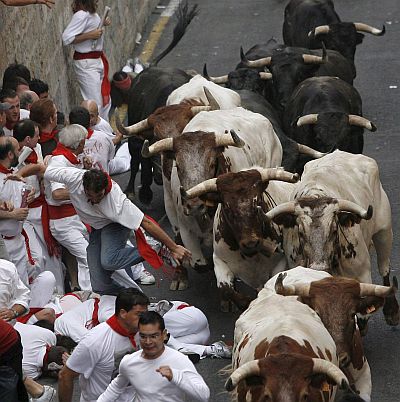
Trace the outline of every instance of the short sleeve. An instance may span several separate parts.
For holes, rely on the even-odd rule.
[[[83,33],[89,16],[89,12],[81,10],[73,14],[71,21],[65,29],[62,35],[62,39],[64,46],[70,45],[74,40],[76,36]]]

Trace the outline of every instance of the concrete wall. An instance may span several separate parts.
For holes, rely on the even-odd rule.
[[[72,15],[71,6],[72,0],[56,0],[56,6],[51,10],[44,6],[7,7],[0,3],[0,66],[1,82],[4,69],[15,60],[26,65],[32,71],[32,76],[41,79],[49,84],[51,96],[55,101],[60,111],[68,113],[69,109],[82,100],[74,76],[72,65],[72,47],[62,47],[61,35]],[[101,17],[105,5],[111,6],[111,13],[112,25],[106,28],[105,37],[105,51],[110,63],[110,76],[124,65],[126,60],[132,56],[137,32],[141,32],[146,20],[159,0],[99,0],[98,12]]]

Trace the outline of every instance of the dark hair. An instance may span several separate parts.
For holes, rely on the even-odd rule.
[[[57,111],[57,126],[64,126],[65,124],[65,116],[63,112],[59,111]]]
[[[67,348],[60,346],[56,345],[58,346],[51,346],[48,352],[48,357],[47,361],[48,363],[53,362],[57,363],[59,365],[63,365],[62,357],[63,353],[68,352]]]
[[[115,313],[117,316],[122,309],[128,312],[136,305],[148,305],[149,301],[148,297],[141,291],[135,288],[127,288],[120,291],[117,296],[115,303]]]
[[[13,79],[14,80],[7,81],[4,85],[3,89],[12,89],[16,91],[19,84],[20,85],[25,85],[29,87],[29,83],[23,78],[18,76]]]
[[[13,130],[13,137],[17,139],[18,142],[22,142],[27,136],[33,138],[35,134],[35,126],[36,128],[35,122],[29,119],[25,119],[17,122]]]
[[[158,324],[161,331],[164,331],[165,327],[165,323],[163,317],[158,313],[154,311],[148,311],[140,314],[138,324],[140,328],[140,325],[155,324],[159,323]]]
[[[116,87],[114,82],[117,81],[121,81],[125,80],[128,76],[129,75],[125,72],[121,71],[116,72],[113,76],[111,83],[111,93],[110,93],[112,105],[114,107],[119,107],[123,104],[128,103],[129,95],[130,91],[122,91],[118,88]]]
[[[85,190],[94,192],[98,193],[107,188],[108,184],[108,179],[107,175],[104,171],[97,169],[90,169],[84,173],[83,178],[83,186]]]
[[[47,320],[43,319],[42,320],[38,320],[37,322],[32,325],[34,325],[50,330],[52,332],[54,332],[54,324]]]
[[[57,346],[61,346],[67,349],[69,353],[77,346],[77,342],[76,342],[71,338],[67,336],[58,334],[56,336],[57,341],[56,344]]]
[[[4,102],[6,98],[12,99],[18,96],[15,90],[14,90],[10,88],[3,88],[0,93],[0,102]]]
[[[4,160],[7,156],[8,152],[14,152],[13,144],[9,138],[6,138],[4,142],[0,142],[0,160]]]
[[[75,0],[75,2],[77,6],[82,8],[84,11],[88,11],[90,13],[96,13],[97,7],[97,0]]]
[[[34,121],[40,125],[40,126],[44,126],[49,123],[50,119],[54,113],[55,106],[54,102],[50,99],[39,99],[32,104],[30,111],[30,119]]]
[[[24,79],[28,82],[31,80],[31,74],[29,69],[24,65],[16,62],[17,63],[10,64],[6,69],[4,72],[3,77],[3,88],[6,87],[7,82],[15,80],[16,77],[20,77]]]
[[[90,116],[89,112],[86,108],[79,106],[77,106],[72,109],[69,114],[69,123],[72,124],[79,124],[86,128],[87,130],[90,126]]]
[[[49,91],[49,87],[47,83],[39,79],[35,78],[29,82],[29,86],[30,90],[34,91],[39,97],[41,94]]]

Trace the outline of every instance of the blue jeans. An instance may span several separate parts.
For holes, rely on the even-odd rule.
[[[96,230],[92,228],[89,238],[89,244],[87,248],[87,257],[92,287],[93,291],[102,295],[117,295],[119,291],[124,289],[111,278],[112,273],[117,270],[124,269],[132,279],[131,266],[137,264],[143,260],[137,250],[127,246],[126,243],[131,230],[117,223],[112,223],[100,229]]]

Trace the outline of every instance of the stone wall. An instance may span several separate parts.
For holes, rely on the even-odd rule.
[[[26,65],[31,71],[33,77],[41,79],[49,84],[51,96],[55,101],[60,111],[68,113],[70,108],[80,102],[81,98],[78,87],[75,81],[72,66],[72,47],[62,47],[61,35],[72,15],[71,0],[56,0],[56,6],[51,10],[44,6],[7,7],[0,3],[0,73],[2,78],[4,69],[15,60]],[[105,37],[105,51],[110,63],[110,79],[112,74],[123,66],[128,58],[132,57],[137,32],[141,32],[148,17],[159,0],[99,0],[98,12],[101,17],[105,5],[109,5],[111,9],[110,16],[112,20],[112,25],[106,28]]]

